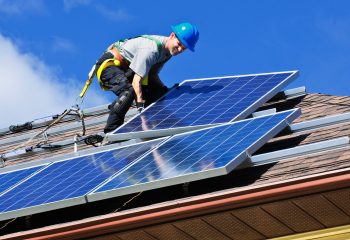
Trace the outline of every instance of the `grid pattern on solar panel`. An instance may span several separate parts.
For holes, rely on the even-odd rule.
[[[285,73],[267,74],[225,78],[221,78],[208,80],[196,80],[184,82],[179,88],[172,91],[163,98],[141,114],[119,128],[113,133],[120,133],[135,132],[149,130],[154,130],[219,123],[225,123],[236,119],[237,117],[244,118],[260,106],[254,106],[254,103],[273,90],[279,91],[295,72],[287,72]],[[252,110],[248,113],[243,112],[248,109]]]
[[[6,212],[58,201],[74,198],[85,195],[107,179],[134,161],[140,156],[155,146],[159,141],[153,141],[149,143],[139,144],[123,148],[111,150],[95,154],[58,162],[52,164],[38,174],[34,176],[2,196],[0,196],[0,212]]]
[[[17,184],[21,181],[28,177],[43,167],[44,166],[39,166],[35,167],[24,169],[19,170],[7,173],[1,174],[0,175],[0,194],[11,187]]]
[[[119,174],[95,191],[95,193],[124,188],[136,185],[169,179],[175,177],[182,177],[186,175],[225,167],[248,149],[260,139],[288,118],[294,111],[287,111],[278,114],[246,120],[195,132],[191,134],[180,135],[172,138],[155,149],[135,164]]]

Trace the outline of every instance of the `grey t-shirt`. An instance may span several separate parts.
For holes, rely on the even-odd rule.
[[[149,35],[152,37],[158,39],[162,43],[163,47],[162,51],[159,51],[156,42],[150,39],[142,37],[138,37],[130,39],[120,43],[120,53],[123,58],[127,59],[130,63],[130,68],[141,77],[145,77],[149,72],[151,68],[158,74],[165,62],[169,60],[171,57],[170,53],[165,49],[165,44],[168,37],[155,35]]]

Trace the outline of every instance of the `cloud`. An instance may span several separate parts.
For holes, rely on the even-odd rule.
[[[92,0],[64,0],[63,2],[64,6],[64,10],[67,12],[69,12],[74,8],[81,6],[87,6],[91,4]]]
[[[0,12],[5,13],[3,14],[18,15],[24,13],[32,12],[35,13],[46,13],[46,7],[43,1],[44,0],[0,0]]]
[[[73,53],[77,51],[77,49],[73,42],[72,42],[68,39],[67,39],[60,37],[55,36],[54,38],[53,36],[53,43],[52,50],[55,52],[60,52]]]
[[[93,0],[63,0],[63,3],[65,12],[70,12],[72,9],[77,8],[81,6],[86,6],[84,7],[90,6],[94,8],[98,13],[112,21],[122,21],[129,20],[133,17],[124,9],[115,9],[115,7],[107,7],[101,4],[93,4]]]
[[[80,82],[70,78],[66,79],[55,72],[52,67],[48,66],[41,60],[32,54],[20,52],[18,48],[11,39],[7,38],[0,34],[0,74],[1,78],[0,83],[0,105],[1,113],[0,128],[15,124],[19,124],[39,118],[61,113],[66,109],[70,107],[74,104],[79,91],[82,87]],[[95,92],[93,88],[88,91],[89,97],[89,101],[92,101],[94,106],[107,103],[106,96]]]
[[[96,5],[95,7],[97,11],[98,12],[103,16],[113,21],[119,21],[130,20],[132,17],[126,10],[122,9],[118,9],[108,8],[102,5]]]
[[[350,18],[339,17],[335,18],[329,17],[328,18],[324,18],[318,21],[317,23],[319,28],[327,39],[332,41],[336,46],[339,45],[347,47],[349,46],[349,42],[350,34],[349,32],[350,28]]]

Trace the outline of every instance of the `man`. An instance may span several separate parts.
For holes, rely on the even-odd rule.
[[[169,37],[154,35],[145,35],[117,42],[111,45],[95,64],[94,68],[101,86],[105,90],[110,90],[119,97],[109,106],[110,111],[104,131],[106,133],[110,132],[123,124],[125,115],[135,99],[138,111],[142,112],[144,108],[155,101],[167,92],[168,88],[163,84],[158,75],[164,64],[172,57],[184,52],[187,48],[193,51],[199,37],[199,33],[195,25],[188,23],[182,23],[172,27],[172,32]]]

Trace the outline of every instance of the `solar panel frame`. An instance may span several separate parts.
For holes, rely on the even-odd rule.
[[[289,73],[292,74],[279,84],[278,84],[267,93],[262,96],[258,99],[252,104],[248,107],[247,107],[236,116],[228,122],[231,122],[243,119],[248,116],[261,106],[262,104],[266,102],[296,78],[300,75],[298,70],[293,71],[275,72],[254,74],[240,75],[226,76],[220,77],[202,78],[185,80],[179,84],[180,87],[188,82],[201,81],[213,80],[233,78],[249,77],[253,76],[257,77],[265,75],[287,74]],[[157,137],[168,136],[195,130],[217,125],[221,124],[223,123],[203,124],[194,126],[190,126],[162,129],[153,129],[145,131],[140,131],[121,133],[117,133],[118,130],[122,128],[135,119],[140,117],[143,113],[136,115],[128,121],[114,131],[106,135],[106,139],[109,141],[121,141],[129,139],[138,138],[150,138]],[[160,99],[146,108],[144,112],[151,108],[158,102],[165,97],[172,93],[174,89],[167,93],[164,97]]]
[[[90,193],[86,196],[88,201],[91,202],[109,198],[111,198],[153,189],[160,188],[183,183],[196,181],[199,180],[218,176],[227,174],[242,163],[246,159],[247,159],[258,149],[270,139],[277,134],[291,123],[295,119],[301,114],[301,109],[296,109],[283,112],[291,112],[284,120],[280,121],[278,125],[274,127],[257,140],[254,144],[250,145],[245,151],[241,153],[232,161],[227,165],[223,167],[214,169],[207,170],[179,176],[167,178],[145,183],[137,184],[125,187],[114,189],[108,191],[100,192],[99,193],[97,188],[94,192]],[[202,131],[206,131],[211,128],[222,127],[231,124],[236,124],[234,123],[227,123],[219,126],[212,126],[208,128],[189,132],[180,134],[176,136],[169,138],[157,147],[156,149],[160,147],[170,141],[175,137],[192,134],[198,132]],[[260,118],[276,114],[271,114],[263,116],[255,117]],[[245,122],[253,119],[246,119],[239,122]],[[138,161],[139,163],[143,158]],[[123,172],[119,173],[122,174]]]
[[[100,184],[95,187],[82,196],[65,199],[53,202],[46,203],[28,207],[9,211],[5,212],[0,212],[0,221],[18,217],[39,213],[53,210],[63,208],[79,205],[87,203],[86,195],[91,192],[100,185]],[[157,145],[164,141],[167,138],[156,139],[145,142],[136,143],[128,146],[117,147],[112,149],[104,150],[93,153],[89,153],[71,158],[67,158],[52,162],[48,164],[37,173],[39,173],[51,166],[58,163],[72,160],[96,154],[103,153],[115,150],[121,149],[125,149],[136,145],[149,144],[154,142],[156,146]],[[17,185],[16,187],[19,186],[29,180],[36,175],[36,174]],[[149,151],[147,151],[136,158],[135,162],[145,154]],[[116,174],[116,172],[107,179],[102,182],[103,183]],[[16,188],[12,188],[12,190]]]

